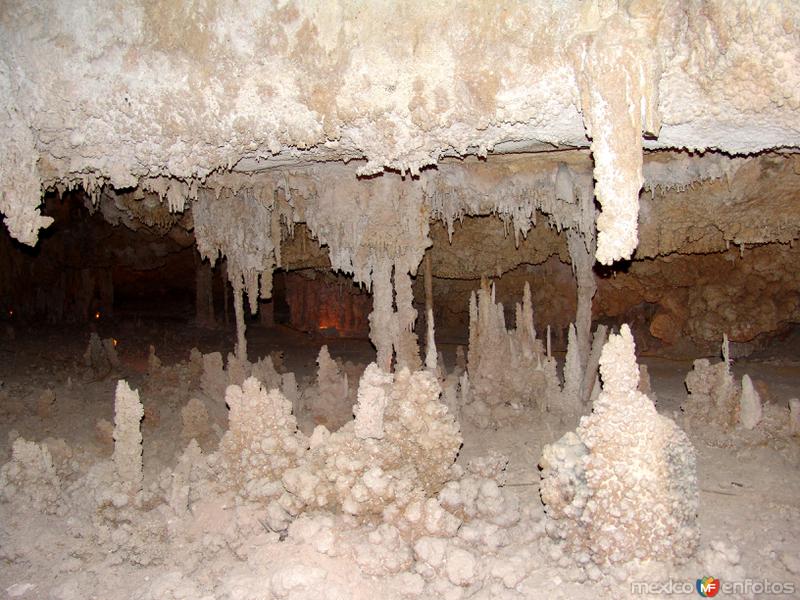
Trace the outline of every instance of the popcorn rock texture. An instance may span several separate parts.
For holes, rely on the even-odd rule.
[[[295,466],[305,453],[308,443],[302,433],[298,431],[295,417],[291,413],[292,405],[278,389],[266,391],[255,377],[248,377],[241,386],[231,384],[227,389],[225,398],[230,410],[228,431],[224,435],[219,449],[223,460],[225,478],[232,482],[241,495],[252,497],[262,497],[280,489],[278,483],[284,471]]]
[[[384,372],[373,362],[366,369],[359,383],[358,398],[358,403],[355,409],[355,416],[354,431],[356,438],[365,439],[371,438],[378,439],[384,438],[384,413],[393,380],[392,375]]]
[[[603,389],[595,403],[592,415],[583,417],[576,432],[567,434],[555,444],[545,447],[540,463],[542,470],[541,495],[548,518],[548,533],[554,539],[563,541],[579,562],[605,565],[639,559],[648,559],[680,562],[692,556],[698,541],[696,518],[698,499],[694,449],[685,434],[669,419],[658,414],[652,402],[638,390],[639,374],[633,338],[627,325],[623,325],[620,334],[610,336],[603,350],[600,365]]]
[[[320,426],[312,436],[311,448],[296,468],[287,470],[282,479],[285,492],[279,500],[271,505],[270,513],[276,519],[274,528],[306,509],[340,507],[345,513],[353,515],[377,515],[393,502],[405,507],[411,500],[425,498],[437,493],[448,479],[462,441],[458,425],[439,399],[441,390],[436,378],[428,371],[409,372],[406,368],[394,375],[383,372],[374,364],[367,368],[360,390],[372,394],[378,385],[386,395],[381,438],[371,437],[377,433],[378,423],[373,419],[369,419],[369,427],[356,426],[360,417],[330,435]]]

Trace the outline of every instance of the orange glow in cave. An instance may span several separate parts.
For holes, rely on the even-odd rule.
[[[335,319],[331,319],[328,315],[320,318],[319,325],[318,327],[320,330],[331,329],[331,328],[338,329],[339,323]]]

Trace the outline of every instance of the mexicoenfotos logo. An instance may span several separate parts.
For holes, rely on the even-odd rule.
[[[767,595],[785,595],[796,597],[797,587],[796,582],[786,581],[774,581],[767,579],[756,579],[748,578],[738,581],[721,580],[710,576],[705,576],[696,580],[693,586],[692,580],[670,579],[659,581],[631,581],[631,592],[635,595],[691,595],[694,591],[704,598],[712,598],[718,595],[725,597],[733,595],[738,596],[754,596],[759,597]]]
[[[710,576],[706,576],[696,580],[696,590],[701,597],[708,597],[710,598],[716,596],[720,590],[720,580]]]

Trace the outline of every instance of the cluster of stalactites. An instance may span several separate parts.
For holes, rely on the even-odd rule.
[[[426,248],[430,245],[429,232],[430,213],[421,183],[388,174],[371,179],[359,179],[354,172],[332,166],[323,166],[290,175],[287,180],[291,202],[296,211],[294,220],[305,222],[322,247],[327,245],[332,268],[347,274],[352,274],[355,281],[370,287],[375,284],[376,274],[387,269],[415,274]]]
[[[417,314],[414,308],[411,276],[415,274],[426,249],[431,243],[429,236],[430,214],[420,182],[387,174],[373,179],[358,179],[355,174],[331,167],[318,167],[311,171],[289,177],[288,184],[297,220],[304,220],[321,245],[327,246],[332,268],[353,275],[355,281],[364,284],[373,291],[373,310],[370,316],[370,338],[376,347],[378,366],[390,372],[395,354],[398,366],[414,370],[420,367],[419,349],[414,330]]]
[[[257,312],[259,298],[268,299],[272,294],[272,272],[280,263],[281,224],[283,220],[283,211],[271,193],[269,199],[262,194],[257,196],[245,193],[235,194],[229,191],[216,196],[206,190],[201,190],[193,207],[195,231],[198,250],[202,256],[214,263],[218,257],[223,256],[227,259],[227,274],[232,286],[237,292],[243,290],[247,293],[251,312]]]
[[[512,231],[518,245],[536,223],[538,213],[545,215],[549,224],[558,230],[575,229],[586,235],[594,229],[593,183],[590,171],[584,166],[544,162],[540,165],[526,165],[526,169],[510,169],[503,173],[501,166],[491,170],[470,166],[446,165],[422,178],[426,201],[430,206],[432,216],[444,224],[451,239],[455,230],[454,224],[466,215],[475,216],[493,214],[502,220],[507,231]]]

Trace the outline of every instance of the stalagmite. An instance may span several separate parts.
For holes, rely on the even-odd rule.
[[[352,412],[353,400],[349,394],[348,378],[346,373],[342,373],[340,367],[331,357],[327,345],[322,345],[317,358],[318,367],[316,385],[307,389],[303,397],[303,403],[317,425],[323,424],[331,431],[335,431],[348,422],[352,420]],[[290,394],[284,394],[291,401]]]
[[[623,325],[619,335],[610,336],[603,350],[600,365],[603,387],[590,416],[583,417],[576,432],[569,432],[557,442],[544,448],[540,464],[542,468],[541,496],[547,515],[547,531],[552,538],[565,544],[569,553],[584,564],[589,561],[602,566],[638,559],[683,562],[693,554],[698,542],[697,521],[698,493],[694,448],[685,433],[671,420],[658,414],[652,402],[637,389],[639,373],[633,339],[628,325]]]
[[[62,486],[50,451],[47,444],[28,441],[22,437],[18,437],[13,442],[11,450],[11,460],[0,467],[0,503],[13,502],[27,509],[51,514],[57,513]],[[8,547],[5,541],[3,547]]]
[[[130,388],[125,380],[120,380],[117,385],[115,396],[115,424],[113,434],[114,443],[113,460],[118,477],[126,487],[130,494],[137,494],[142,488],[143,471],[142,466],[142,439],[140,424],[144,414],[144,408],[140,401],[138,392]]]
[[[84,363],[91,371],[95,378],[100,379],[105,377],[120,365],[113,338],[101,339],[96,332],[92,332],[84,356]]]
[[[729,429],[736,425],[739,405],[740,388],[732,376],[729,363],[725,360],[712,365],[708,359],[696,359],[693,365],[693,370],[686,375],[685,384],[689,394],[682,407],[688,418],[688,422],[703,429],[710,423],[725,429]]]
[[[581,412],[582,396],[581,388],[584,377],[584,370],[581,365],[581,356],[579,346],[577,339],[576,329],[574,324],[570,324],[568,332],[568,339],[567,352],[564,365],[563,377],[564,381],[562,393],[561,408],[567,412],[576,413]]]
[[[433,282],[431,258],[431,253],[427,251],[423,259],[424,273],[425,299],[425,303],[426,315],[428,311],[433,310]]]
[[[435,369],[435,364],[436,357],[434,356],[436,353],[434,335],[433,292],[433,282],[431,258],[431,254],[429,250],[425,255],[423,259],[424,275],[425,303],[425,308],[427,328],[427,343],[425,364],[428,369]],[[433,350],[430,349],[433,345]]]
[[[551,356],[551,327],[548,323],[547,329],[546,342],[546,355],[549,359]]]
[[[730,354],[730,345],[728,337],[726,333],[723,333],[723,339],[721,349],[723,361],[729,371],[731,363]]]
[[[291,414],[292,407],[290,402],[278,389],[266,390],[255,377],[249,377],[240,385],[229,385],[225,393],[225,400],[230,409],[229,427],[220,444],[220,454],[224,461],[223,477],[230,482],[241,496],[259,499],[273,491],[284,470],[293,466],[303,456],[308,442],[297,429],[296,418]]]
[[[789,425],[791,434],[796,436],[800,435],[800,399],[794,398],[789,400],[789,417],[790,421]]]
[[[577,285],[577,305],[575,327],[578,361],[580,366],[582,383],[587,369],[591,345],[592,301],[597,289],[593,271],[594,258],[590,240],[587,248],[587,241],[582,234],[571,229],[566,232],[571,262]],[[582,400],[585,396],[583,384],[581,383],[580,395]]]
[[[354,407],[355,421],[354,430],[356,438],[363,439],[382,439],[384,435],[384,413],[393,381],[392,375],[381,370],[373,363],[367,367],[359,383],[358,396],[358,404]]]
[[[462,410],[463,415],[482,427],[507,420],[524,406],[536,406],[542,409],[547,406],[560,404],[556,398],[561,396],[556,380],[547,376],[548,370],[542,366],[554,359],[545,357],[543,342],[537,338],[533,322],[533,313],[529,286],[523,294],[523,302],[516,307],[517,322],[515,329],[506,330],[503,305],[493,302],[493,289],[485,283],[477,293],[473,292],[470,301],[470,345],[468,349],[467,368],[473,402]]]
[[[606,325],[600,324],[596,328],[593,339],[591,350],[587,362],[583,382],[583,396],[582,400],[584,405],[589,403],[593,394],[595,383],[597,379],[599,363],[603,348],[607,339],[608,329]]]
[[[745,374],[742,379],[740,400],[739,407],[739,423],[746,429],[753,429],[761,421],[762,415],[762,409],[761,400],[758,393],[755,389],[749,375]]]
[[[234,284],[233,288],[234,296],[234,304],[235,320],[237,339],[235,351],[237,358],[241,361],[247,361],[247,353],[246,326],[244,316],[244,309],[241,285]]]
[[[432,308],[429,308],[427,314],[427,337],[425,367],[432,372],[436,372],[438,367],[438,356],[435,341],[434,321]]]

